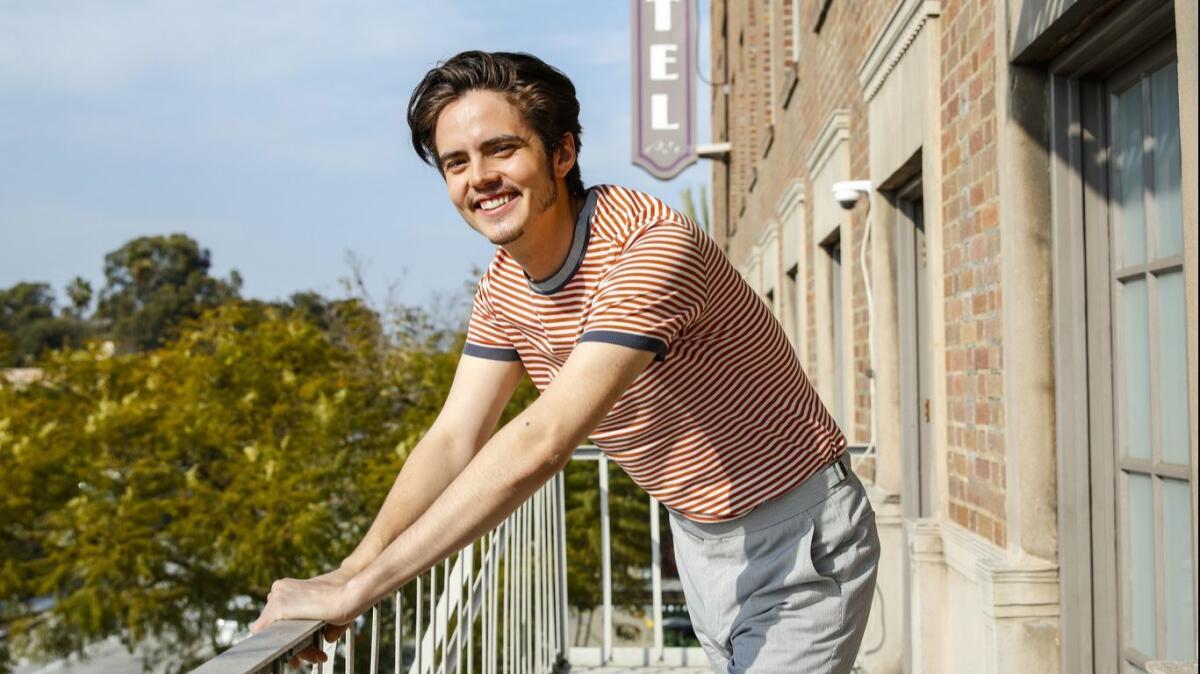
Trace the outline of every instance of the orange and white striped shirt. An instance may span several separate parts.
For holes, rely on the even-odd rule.
[[[764,501],[786,492],[838,457],[845,450],[845,438],[811,386],[778,322],[707,235],[688,219],[650,195],[615,186],[592,187],[576,224],[572,245],[560,270],[547,280],[535,283],[501,247],[478,284],[463,354],[521,362],[540,391],[546,390],[579,341],[602,341],[653,351],[657,356],[618,401],[589,437],[645,491],[684,517],[701,522],[725,521],[744,515]]]

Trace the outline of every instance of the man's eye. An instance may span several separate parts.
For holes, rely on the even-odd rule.
[[[448,160],[444,165],[444,169],[448,171],[457,168],[465,164],[462,160]]]
[[[500,155],[505,155],[510,154],[516,149],[516,145],[501,145],[496,147],[495,154]]]

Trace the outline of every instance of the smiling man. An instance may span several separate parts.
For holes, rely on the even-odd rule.
[[[310,580],[277,580],[253,632],[283,618],[313,618],[344,625],[399,586],[490,530],[567,464],[575,447],[589,437],[670,512],[676,555],[693,627],[718,672],[849,672],[869,614],[879,552],[873,512],[845,454],[845,439],[810,385],[779,324],[710,239],[686,218],[652,196],[615,186],[583,187],[578,163],[581,130],[575,88],[563,74],[528,54],[464,52],[431,70],[412,94],[408,116],[417,155],[439,168],[451,200],[466,222],[498,248],[478,286],[459,368],[442,411],[405,464],[368,533],[338,570]],[[542,394],[531,406],[493,434],[501,411],[526,373]],[[323,659],[314,648],[304,658]]]

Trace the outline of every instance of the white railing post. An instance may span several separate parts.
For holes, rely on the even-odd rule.
[[[664,639],[662,622],[663,618],[662,594],[661,557],[661,540],[659,504],[655,498],[650,495],[649,499],[650,513],[651,560],[653,640],[654,656],[655,660],[661,660],[663,655]]]
[[[600,514],[602,565],[603,629],[601,659],[602,664],[606,664],[610,661],[612,653],[613,620],[612,601],[611,552],[611,542],[609,504],[609,488],[608,461],[606,456],[602,455],[598,461],[599,471],[600,493]]]
[[[449,629],[450,602],[453,597],[449,569],[449,556],[443,561],[442,582],[442,597],[438,604],[439,608],[438,615],[438,631],[440,635],[441,655],[441,671],[446,673],[449,656],[447,648],[447,633]]]
[[[506,559],[504,565],[504,587],[502,643],[503,662],[504,666],[501,674],[509,674],[513,673],[512,660],[512,607],[513,603],[512,582],[512,576],[514,553],[512,542],[513,519],[510,518],[505,529],[505,543]]]
[[[556,478],[557,500],[555,509],[557,538],[557,573],[558,577],[557,588],[559,593],[557,597],[558,621],[560,639],[557,657],[565,659],[568,646],[567,642],[568,596],[566,562],[567,564],[565,522],[565,474],[561,471]]]
[[[369,670],[370,674],[378,674],[378,665],[380,638],[381,621],[382,615],[380,603],[371,608],[371,636],[370,647]]]
[[[465,625],[466,635],[466,655],[467,661],[466,674],[473,674],[474,632],[474,584],[473,580],[475,576],[474,567],[475,563],[474,556],[475,543],[471,542],[466,549],[467,562],[465,619],[460,617],[460,625]]]
[[[422,580],[419,574],[416,579],[414,609],[415,615],[414,638],[414,662],[412,671],[418,674],[422,674],[422,653],[423,649],[422,638],[423,633],[421,616],[423,599],[422,592]]]
[[[427,668],[430,673],[436,673],[437,663],[436,643],[439,627],[439,618],[437,610],[437,565],[435,564],[429,570],[429,640],[429,651],[427,661]],[[426,639],[422,639],[423,650]]]
[[[402,589],[397,589],[395,593],[395,626],[394,630],[395,650],[393,672],[396,674],[401,674],[403,649],[403,631],[402,627],[403,619],[403,612]]]

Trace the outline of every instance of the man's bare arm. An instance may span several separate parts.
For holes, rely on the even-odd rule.
[[[650,352],[598,342],[579,343],[553,383],[535,403],[495,434],[418,520],[409,526],[369,565],[348,582],[346,588],[350,605],[345,609],[351,613],[365,609],[393,590],[496,526],[566,464],[576,446],[581,443],[654,357]]]
[[[434,423],[410,453],[369,530],[355,550],[343,563],[341,571],[347,575],[353,575],[368,565],[401,533],[420,517],[463,469],[484,444],[494,429],[504,407],[511,398],[525,371],[519,362],[482,359],[464,355],[461,359],[445,404]]]

